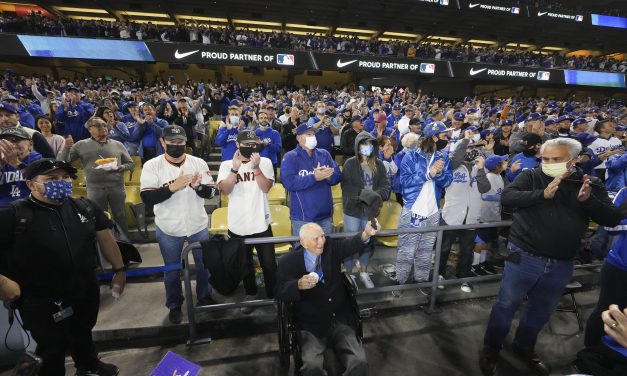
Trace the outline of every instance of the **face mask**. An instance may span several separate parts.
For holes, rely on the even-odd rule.
[[[231,125],[239,125],[239,116],[230,116],[229,118]]]
[[[465,154],[465,161],[470,162],[475,160],[480,154],[480,152],[479,151],[475,149]]]
[[[252,156],[253,153],[257,152],[257,147],[255,146],[240,146],[239,150],[241,155],[245,158],[248,159]]]
[[[371,156],[371,155],[374,150],[374,146],[372,145],[360,145],[360,154],[367,157]]]
[[[566,134],[570,132],[570,128],[568,127],[566,128],[559,128],[559,131],[564,134]]]
[[[317,144],[317,140],[315,136],[307,136],[305,140],[305,147],[310,150],[314,150],[316,148]]]
[[[562,175],[567,172],[568,168],[567,165],[569,161],[565,162],[548,164],[543,163],[541,164],[542,172],[548,176],[552,177],[556,177]]]
[[[474,134],[472,140],[476,143],[480,141],[481,139],[481,135],[479,134]]]
[[[43,194],[44,197],[53,201],[58,202],[62,202],[72,195],[72,181],[59,180],[57,181],[52,181],[44,183],[38,183],[43,185],[45,190]]]
[[[186,146],[185,144],[180,145],[176,145],[166,144],[166,153],[173,158],[178,158],[182,156],[185,152]]]
[[[527,157],[532,157],[536,155],[537,151],[534,149],[527,149],[522,151],[523,155]]]
[[[436,148],[437,150],[441,150],[445,148],[448,144],[448,141],[446,140],[438,139],[436,142]]]
[[[326,108],[320,107],[321,108],[317,108],[317,110],[316,110],[318,114],[324,114],[326,112]]]

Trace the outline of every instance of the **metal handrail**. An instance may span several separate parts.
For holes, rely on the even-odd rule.
[[[464,282],[483,282],[501,279],[502,274],[462,278],[451,280],[439,281],[439,268],[443,235],[444,231],[465,230],[483,228],[506,227],[511,226],[512,221],[502,221],[498,222],[461,225],[441,225],[428,227],[395,229],[379,231],[375,237],[418,233],[437,232],[435,247],[435,256],[432,281],[426,282],[361,289],[357,290],[357,295],[367,295],[383,293],[394,291],[412,290],[418,288],[432,288],[428,306],[425,310],[430,313],[438,312],[436,305],[438,290],[438,286],[458,284]],[[188,346],[212,341],[210,337],[199,340],[195,339],[197,335],[195,313],[209,312],[246,307],[261,307],[273,305],[275,300],[263,299],[243,302],[225,303],[206,306],[195,307],[193,300],[191,285],[189,255],[192,250],[202,246],[198,241],[187,245],[182,252],[183,273],[189,330]],[[298,241],[300,237],[291,236],[287,237],[269,237],[244,239],[244,244],[248,245],[293,242]],[[356,231],[351,233],[331,233],[326,236],[330,238],[346,238],[358,234]],[[578,265],[575,269],[594,267],[598,265]]]

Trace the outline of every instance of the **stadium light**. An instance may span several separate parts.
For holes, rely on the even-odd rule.
[[[334,33],[333,36],[336,37],[351,38],[356,38],[362,40],[370,40],[372,36],[356,35],[344,34],[338,33]]]
[[[104,14],[108,14],[107,10],[101,9],[80,8],[72,7],[54,6],[53,8],[56,10],[63,12],[85,13]]]
[[[67,17],[71,19],[82,20],[104,21],[112,22],[116,22],[118,20],[117,19],[109,17],[91,16],[68,15],[67,15]]]
[[[313,26],[302,24],[297,24],[287,23],[286,26],[286,28],[293,28],[308,29],[317,30],[328,31],[329,29],[329,27],[323,26]]]
[[[169,26],[173,26],[176,24],[172,21],[150,20],[138,19],[129,19],[129,21],[131,21],[135,23],[141,23],[145,24],[152,23],[150,24]]]
[[[273,26],[280,27],[282,23],[276,22],[259,21],[249,20],[238,19],[234,19],[231,21],[235,24],[247,24],[256,25],[269,26]]]
[[[430,40],[439,40],[446,41],[457,42],[461,41],[461,38],[450,37],[442,36],[430,36],[425,39]]]
[[[352,33],[369,34],[373,34],[376,32],[373,30],[358,29],[348,28],[339,28],[339,26],[336,30],[336,31],[341,32]]]
[[[470,39],[472,40],[468,40],[467,43],[482,44],[491,45],[495,45],[498,43],[495,41],[484,40],[474,39]]]
[[[206,17],[202,16],[184,15],[176,15],[177,18],[187,20],[206,21],[210,22],[223,23],[228,23],[228,19],[224,18]]]
[[[545,46],[546,47],[542,47],[541,50],[545,50],[558,51],[566,50],[566,48],[557,47]]]
[[[417,34],[404,33],[396,32],[389,32],[387,31],[382,34],[385,36],[394,36],[408,38],[415,39],[419,37],[419,35]]]
[[[507,43],[506,46],[508,47],[512,47],[529,48],[534,47],[533,45],[520,43],[515,43],[511,42],[513,43]]]
[[[166,14],[162,13],[147,13],[143,12],[125,11],[116,11],[122,14],[128,16],[152,17],[155,18],[170,18],[170,16]]]

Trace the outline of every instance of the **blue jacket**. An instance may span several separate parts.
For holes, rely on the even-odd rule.
[[[402,161],[405,155],[412,150],[404,149],[398,153],[394,156],[394,160],[395,164],[399,167],[399,169],[396,174],[392,177],[391,184],[391,188],[393,192],[401,194],[402,192],[402,188],[400,180],[401,171],[400,168]]]
[[[25,111],[19,111],[19,121],[21,125],[29,128],[34,129],[35,127],[35,120],[33,116],[27,111],[23,110]]]
[[[608,191],[617,191],[627,186],[627,153],[623,153],[621,154],[617,154],[610,157],[606,160],[607,178],[605,184]]]
[[[137,123],[134,125],[130,139],[131,142],[139,143],[140,144],[138,152],[139,156],[143,159],[143,152],[145,147],[150,148],[156,148],[156,155],[158,156],[163,154],[164,152],[163,148],[159,140],[162,135],[162,129],[169,124],[166,121],[155,116],[153,121],[150,125],[146,122],[141,125]]]
[[[281,179],[286,190],[290,192],[290,216],[292,220],[311,222],[330,218],[333,213],[333,203],[330,185],[337,185],[342,179],[342,175],[337,164],[326,150],[316,148],[310,157],[305,150],[298,146],[294,150],[287,152],[284,156],[281,165]],[[320,162],[321,166],[333,167],[335,171],[329,180],[316,181],[313,172]]]
[[[367,120],[364,121],[364,128],[367,132],[372,133],[372,132],[375,128],[376,124],[375,125],[373,113],[375,112],[375,109],[371,110],[370,109],[369,114]]]
[[[539,166],[540,162],[540,159],[534,156],[530,157],[526,157],[523,153],[517,153],[512,159],[509,165],[506,175],[509,182],[513,182],[516,177],[525,169],[533,169]],[[516,161],[521,160],[521,165],[519,170],[514,173],[511,171],[511,167]]]
[[[333,148],[334,142],[334,136],[330,128],[330,127],[323,125],[317,133],[316,131],[317,147],[318,148],[326,150],[331,153]],[[312,125],[319,122],[321,118],[316,117],[309,118],[308,125]],[[337,128],[339,127],[335,118],[332,118],[332,125]]]
[[[404,115],[400,114],[398,118],[395,118],[394,114],[390,114],[387,118],[387,125],[386,127],[392,131],[394,130],[394,126],[395,120],[398,123],[402,117]],[[394,134],[394,136],[396,144],[400,144],[399,143],[400,132],[397,130]]]
[[[28,197],[31,191],[27,186],[20,170],[12,166],[7,163],[0,168],[0,207],[7,207],[11,202]],[[42,155],[34,151],[29,154],[26,157],[22,162],[27,165],[37,160],[42,159]]]
[[[25,111],[27,111],[34,119],[38,116],[44,115],[43,111],[40,105],[36,103],[31,103],[27,106],[20,106],[20,112]]]
[[[627,215],[622,220],[619,225],[613,228],[606,228],[611,235],[618,235],[617,239],[614,243],[606,259],[608,263],[625,271],[627,271]],[[627,188],[622,188],[614,199],[614,205],[618,207],[627,200]]]
[[[582,170],[585,174],[587,174],[591,176],[594,176],[594,167],[595,167],[602,163],[598,157],[593,151],[591,148],[587,147],[583,147],[583,151],[590,157],[589,161],[585,163],[578,163],[578,165]]]
[[[229,130],[226,125],[221,125],[218,130],[215,141],[216,146],[220,146],[222,148],[221,151],[222,161],[232,160],[237,148],[236,142],[238,133],[238,128],[234,127]]]
[[[281,137],[278,131],[275,130],[268,125],[263,132],[259,127],[254,131],[262,142],[265,139],[270,139],[270,143],[264,148],[260,154],[261,157],[265,157],[271,160],[273,166],[277,166],[278,162],[278,157],[281,153],[282,147]]]
[[[422,188],[423,184],[427,181],[428,167],[429,160],[424,152],[420,149],[413,151],[408,151],[403,158],[400,167],[400,181],[402,188],[402,194],[405,207],[411,208],[415,202]],[[452,181],[452,175],[451,162],[447,154],[437,150],[433,161],[442,160],[446,163],[441,174],[434,178],[428,178],[436,182],[435,197],[439,207],[442,190],[450,185]]]
[[[130,134],[128,129],[125,123],[121,122],[116,123],[116,127],[109,130],[109,137],[110,139],[118,141],[124,144],[130,139]]]
[[[84,126],[86,121],[93,115],[93,105],[79,101],[75,107],[69,104],[67,110],[63,104],[59,105],[56,114],[56,119],[64,125],[65,129],[64,134],[66,135],[70,134],[75,142],[91,137],[88,131]]]

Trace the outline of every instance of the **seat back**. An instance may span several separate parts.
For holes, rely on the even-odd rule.
[[[377,218],[382,230],[392,230],[398,228],[399,217],[402,209],[401,205],[395,201],[384,201],[380,214]],[[397,242],[398,236],[394,236],[378,237],[376,238],[383,244],[390,247],[397,247]]]
[[[336,185],[331,186],[331,189],[333,201],[334,205],[336,203],[341,203],[342,201],[342,190],[340,184],[336,184]]]
[[[284,187],[281,183],[275,183],[272,188],[268,192],[268,201],[270,205],[286,205],[286,191]]]
[[[218,208],[213,211],[211,215],[211,223],[210,232],[214,234],[226,234],[228,230],[228,207],[221,207],[223,208]]]
[[[341,232],[343,229],[343,206],[341,202],[333,204],[333,213],[332,220],[333,228],[334,232]]]

